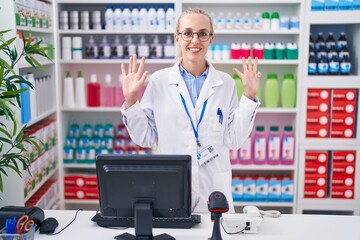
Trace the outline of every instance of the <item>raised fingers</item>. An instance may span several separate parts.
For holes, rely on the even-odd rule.
[[[253,66],[253,70],[256,75],[257,73],[257,69],[258,59],[259,58],[255,57],[254,65]]]
[[[123,76],[126,76],[125,65],[123,64],[121,64],[121,71]]]
[[[135,53],[132,58],[132,73],[136,73],[137,69],[137,57]]]
[[[246,63],[246,61],[244,57],[242,57],[242,61],[243,71],[245,74],[248,70]]]
[[[129,60],[128,73],[129,75],[131,73],[132,69],[132,60],[133,56],[130,56]]]
[[[251,73],[253,70],[252,63],[252,59],[249,55],[248,60],[248,69]]]
[[[145,59],[146,58],[142,57],[139,67],[138,72],[136,73],[138,78],[140,78],[141,75],[144,70]]]

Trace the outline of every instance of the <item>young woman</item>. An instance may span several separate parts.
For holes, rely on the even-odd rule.
[[[230,211],[234,212],[231,190],[231,182],[232,174],[229,156],[229,149],[239,149],[252,130],[256,111],[260,103],[256,98],[256,94],[261,74],[257,70],[257,58],[253,65],[250,57],[247,64],[244,58],[242,61],[243,73],[236,68],[232,69],[241,77],[244,88],[244,93],[239,102],[237,95],[234,81],[229,74],[216,70],[205,58],[209,45],[213,43],[214,39],[213,27],[209,15],[201,9],[191,9],[182,13],[178,20],[174,37],[181,51],[181,58],[172,67],[160,70],[152,74],[140,104],[136,95],[146,79],[147,71],[144,72],[144,58],[142,58],[138,69],[136,56],[130,56],[128,73],[123,63],[121,67],[123,77],[123,90],[125,102],[121,110],[124,122],[133,141],[140,146],[154,149],[155,153],[168,154],[187,154],[192,156],[192,212],[208,212],[207,201],[210,194],[214,191],[220,191],[224,193],[229,203]]]

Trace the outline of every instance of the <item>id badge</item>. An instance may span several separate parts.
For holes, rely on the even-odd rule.
[[[199,150],[197,156],[198,162],[200,166],[204,166],[214,160],[219,157],[219,155],[217,151],[214,146],[210,144],[204,147]]]

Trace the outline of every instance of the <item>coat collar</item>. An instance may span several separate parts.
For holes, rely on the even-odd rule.
[[[209,66],[209,70],[208,75],[200,92],[200,94],[195,106],[195,111],[201,110],[204,103],[215,91],[215,87],[222,85],[223,81],[216,69],[212,65],[211,63],[207,62]],[[171,69],[169,73],[168,81],[169,85],[177,85],[178,93],[183,96],[190,111],[192,107],[191,99],[184,81],[180,73],[178,65],[180,64],[181,60],[180,58]]]

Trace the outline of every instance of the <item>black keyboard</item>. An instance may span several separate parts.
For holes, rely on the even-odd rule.
[[[153,228],[172,228],[187,229],[192,227],[193,225],[198,224],[201,222],[201,216],[199,215],[192,215],[189,217],[163,218],[153,218]],[[95,221],[99,226],[104,227],[110,228],[121,227],[134,227],[134,218],[117,217],[115,218],[107,218],[101,217],[100,213],[98,213],[91,219],[94,223]]]

